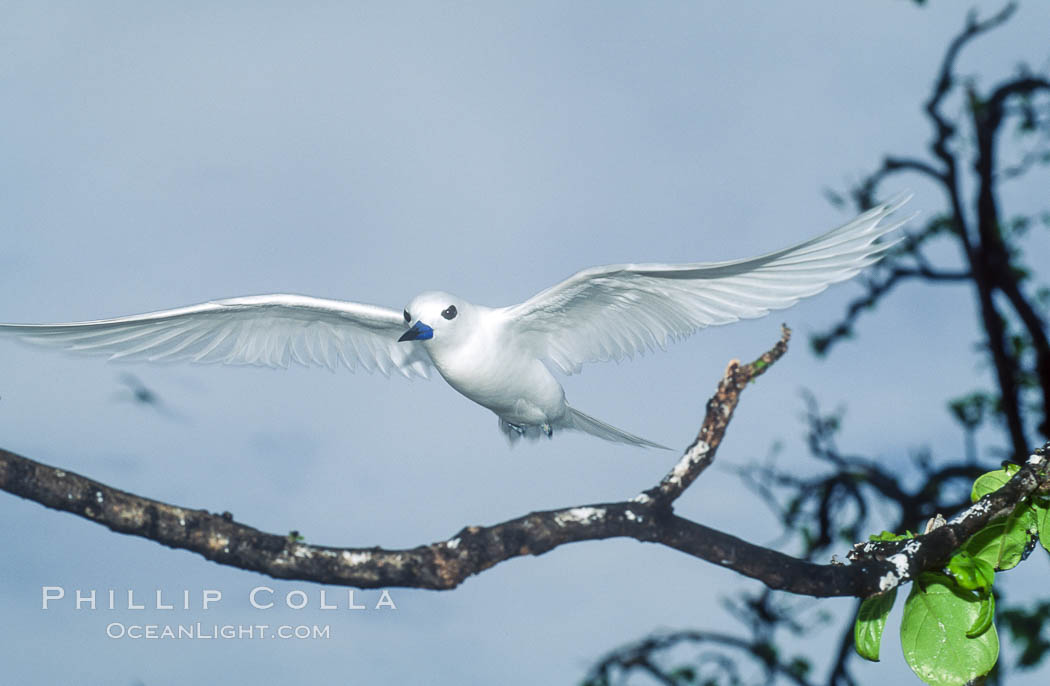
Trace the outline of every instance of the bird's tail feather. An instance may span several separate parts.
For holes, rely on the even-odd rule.
[[[670,450],[670,448],[629,433],[612,426],[571,407],[567,407],[569,412],[565,428],[573,428],[593,435],[608,441],[644,447],[649,447]]]

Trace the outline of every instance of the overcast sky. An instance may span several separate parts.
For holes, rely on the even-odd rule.
[[[517,302],[586,266],[615,262],[721,260],[763,253],[830,229],[850,218],[821,195],[857,179],[887,152],[917,153],[930,132],[919,110],[944,46],[964,21],[958,3],[824,1],[801,3],[80,3],[0,2],[0,321],[39,322],[102,318],[254,293],[289,292],[364,301],[400,309],[420,290],[441,289],[490,306]],[[391,589],[398,610],[320,611],[316,587],[234,570],[5,495],[1,496],[0,653],[12,684],[148,684],[226,683],[576,683],[602,652],[659,628],[735,628],[718,601],[747,586],[740,576],[672,551],[627,540],[586,543],[499,565],[449,593]],[[446,538],[466,525],[494,523],[532,510],[622,499],[656,483],[676,457],[573,435],[509,449],[492,416],[443,384],[319,370],[118,365],[0,342],[0,432],[2,447],[148,497],[235,515],[237,520],[277,534],[295,529],[317,544],[410,546]],[[718,459],[680,502],[679,513],[762,544],[777,537],[777,525],[728,468],[761,458],[781,439],[785,464],[806,470],[800,389],[812,389],[827,408],[847,407],[843,446],[906,470],[909,451],[924,445],[943,457],[963,449],[943,402],[981,384],[970,293],[962,287],[903,287],[824,362],[808,353],[806,335],[829,326],[858,289],[847,283],[775,316],[705,331],[670,350],[629,363],[594,365],[563,381],[573,406],[661,444],[685,446],[728,359],[753,357],[774,343],[782,320],[799,334],[789,355],[745,395]],[[107,623],[330,624],[329,641],[132,641],[106,638]],[[962,68],[992,77],[1012,73],[1019,60],[1045,65],[1050,6],[1032,1],[1010,23],[963,55]],[[74,611],[68,601],[40,610],[43,585],[142,593],[222,590],[223,602],[209,611]],[[257,585],[308,592],[312,607],[298,612],[253,610],[246,597]],[[882,665],[856,667],[867,684],[905,673],[896,636],[888,632]],[[163,412],[133,402],[120,374],[132,372],[163,399]],[[1007,587],[1016,602],[1050,565],[1033,556]],[[913,189],[913,210],[934,213],[943,199],[930,186],[901,182],[885,190]],[[1011,212],[1045,206],[1045,196],[1021,186],[1003,193]],[[837,637],[837,624],[807,647],[813,656]],[[1046,683],[1047,670],[1010,683]],[[379,593],[358,591],[357,600],[374,606]],[[850,600],[820,604],[844,612]]]

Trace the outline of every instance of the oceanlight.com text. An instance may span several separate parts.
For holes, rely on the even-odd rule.
[[[290,640],[325,640],[331,638],[330,625],[278,625],[256,624],[209,624],[200,622],[181,624],[127,624],[119,622],[112,622],[105,626],[106,636],[111,639],[150,640],[265,640],[269,639]]]

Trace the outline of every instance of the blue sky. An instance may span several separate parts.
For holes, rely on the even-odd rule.
[[[293,292],[401,307],[421,290],[442,289],[491,306],[518,302],[583,267],[615,262],[720,260],[762,253],[829,229],[850,218],[824,201],[821,190],[855,181],[887,152],[917,152],[929,134],[919,110],[944,46],[964,20],[954,3],[803,3],[222,3],[0,3],[0,321],[35,322],[95,319],[253,293]],[[500,565],[448,593],[392,589],[397,612],[326,612],[316,609],[318,587],[232,570],[6,496],[0,502],[6,534],[0,565],[0,634],[12,683],[182,684],[222,676],[224,683],[307,682],[337,677],[348,683],[575,683],[601,652],[660,628],[732,626],[718,602],[746,585],[731,573],[662,548],[623,541],[587,543]],[[438,381],[416,382],[343,372],[113,364],[2,342],[0,433],[5,448],[159,500],[235,514],[238,520],[274,533],[296,529],[318,544],[408,546],[446,538],[465,525],[494,523],[532,510],[625,498],[658,481],[674,457],[571,435],[510,450],[490,415]],[[945,456],[963,449],[942,402],[983,382],[973,349],[972,295],[963,288],[904,287],[825,362],[811,357],[804,337],[832,323],[858,288],[847,283],[774,317],[708,330],[664,353],[623,364],[592,365],[563,381],[573,406],[660,443],[684,447],[727,360],[755,356],[777,339],[780,320],[798,333],[792,352],[745,397],[718,458],[723,468],[762,458],[777,439],[804,470],[800,389],[811,388],[827,407],[847,407],[843,445],[906,468],[908,451],[922,444]],[[306,641],[134,641],[106,639],[105,625],[145,618],[167,622],[331,624],[332,639]],[[776,523],[727,468],[707,472],[679,503],[684,515],[761,543],[776,538]],[[225,602],[209,612],[40,610],[42,585],[141,592],[222,589]],[[1045,65],[1050,6],[1029,2],[1007,27],[981,40],[960,62],[965,71],[1008,75],[1021,59]],[[309,592],[314,605],[303,611],[253,611],[247,593],[257,585]],[[128,401],[122,372],[137,374],[172,410],[166,415]],[[907,671],[890,636],[882,665],[857,668],[867,684]],[[1010,574],[1013,601],[1048,570],[1045,558]],[[1046,206],[1035,185],[1003,190],[1013,211]],[[914,210],[934,213],[942,200],[934,189],[912,181]]]

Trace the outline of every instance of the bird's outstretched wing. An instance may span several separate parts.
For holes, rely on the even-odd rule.
[[[181,308],[103,320],[56,324],[0,324],[0,334],[14,335],[26,341],[81,353],[107,355],[112,359],[237,364],[286,367],[291,363],[353,369],[358,366],[388,374],[393,370],[409,377],[427,377],[431,363],[419,346],[406,346],[396,341],[405,328],[401,313],[372,305],[294,295],[276,294],[225,299]]]
[[[874,207],[847,224],[803,243],[755,258],[714,263],[609,265],[582,270],[564,281],[503,312],[517,336],[523,337],[525,344],[566,373],[574,373],[586,362],[621,359],[649,349],[663,348],[668,341],[680,339],[704,327],[765,315],[771,310],[789,307],[800,299],[821,292],[831,284],[850,278],[877,260],[894,241],[875,242],[904,223],[883,224],[883,220],[908,200],[908,196]]]

